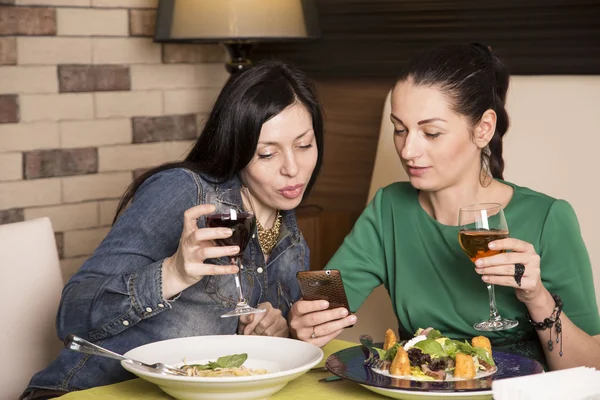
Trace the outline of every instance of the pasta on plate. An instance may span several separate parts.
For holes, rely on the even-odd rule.
[[[190,364],[184,363],[181,367],[187,374],[187,376],[196,377],[233,377],[259,375],[263,375],[268,373],[268,371],[264,369],[254,369],[245,367],[243,364],[247,359],[247,354],[236,354],[220,357],[215,361],[210,361],[206,364]]]

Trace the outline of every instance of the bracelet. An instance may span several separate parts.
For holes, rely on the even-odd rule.
[[[563,303],[561,299],[557,294],[551,293],[551,297],[552,296],[555,302],[555,306],[553,311],[549,318],[545,318],[543,322],[536,322],[532,320],[528,312],[527,315],[527,319],[533,326],[537,330],[543,330],[550,329],[550,339],[547,344],[549,351],[553,351],[554,346],[552,338],[552,327],[556,325],[556,331],[557,335],[556,340],[556,344],[560,343],[560,349],[559,354],[561,358],[563,354],[562,347],[562,326],[561,322],[560,317],[563,307]]]

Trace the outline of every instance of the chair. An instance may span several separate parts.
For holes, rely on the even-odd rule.
[[[391,111],[391,89],[387,95],[383,105],[383,111],[378,143],[367,202],[371,201],[378,189],[398,181],[408,181],[408,177],[402,166],[393,141],[393,134],[394,126],[391,121],[390,117]]]
[[[55,327],[55,318],[63,284],[54,234],[50,220],[45,217],[29,221],[0,225],[0,272],[2,276],[0,283],[0,291],[5,299],[2,318],[2,339],[0,343],[0,391],[3,399],[17,399],[35,373],[47,366],[58,354],[62,345],[57,337]]]

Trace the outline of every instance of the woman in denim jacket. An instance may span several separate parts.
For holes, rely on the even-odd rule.
[[[183,162],[164,165],[149,171],[133,182],[120,203],[112,229],[94,253],[70,280],[64,289],[57,317],[57,331],[61,339],[73,333],[118,353],[152,342],[186,336],[230,334],[289,336],[286,316],[291,306],[300,296],[295,277],[297,271],[309,269],[309,250],[297,226],[294,210],[314,184],[322,163],[323,145],[323,126],[322,113],[313,88],[307,77],[295,68],[279,62],[267,62],[231,77],[222,90],[196,143]],[[237,300],[233,275],[238,269],[228,260],[239,251],[237,247],[217,247],[213,240],[230,236],[231,229],[198,227],[195,220],[214,211],[214,206],[205,203],[207,192],[216,189],[238,188],[242,185],[248,188],[258,222],[266,231],[279,225],[279,239],[271,250],[254,235],[244,253],[243,290],[250,305],[268,311],[239,318],[219,318],[223,313],[234,308]],[[65,350],[48,367],[34,376],[22,398],[29,399],[52,398],[66,392],[119,382],[134,377],[120,366],[118,361]]]

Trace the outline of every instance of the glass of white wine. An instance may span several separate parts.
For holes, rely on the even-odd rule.
[[[493,250],[489,248],[488,244],[493,241],[509,237],[509,232],[502,205],[497,203],[480,203],[460,208],[459,213],[459,232],[458,237],[461,247],[474,263],[480,258],[492,256],[501,253],[505,252],[505,250]],[[490,314],[489,319],[475,323],[473,326],[477,331],[495,331],[504,330],[516,327],[518,325],[518,321],[501,317],[499,313],[496,305],[494,285],[487,284],[489,298]]]

